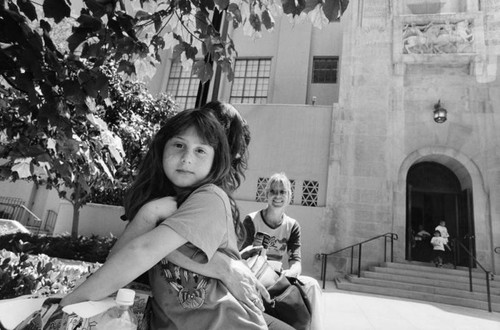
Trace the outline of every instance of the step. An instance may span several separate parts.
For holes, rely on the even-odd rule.
[[[435,268],[435,264],[431,262],[415,261],[411,261],[405,260],[407,261],[389,262],[385,262],[385,263],[394,265],[397,267],[404,267],[407,265],[411,265],[422,266],[426,267]],[[477,267],[478,268],[472,268],[472,271],[475,272],[483,273],[484,275],[484,271],[481,268]],[[461,270],[467,271],[468,273],[468,267],[461,266],[457,266],[456,269]],[[453,265],[451,264],[446,264],[443,266],[447,269],[455,269]]]
[[[387,267],[379,267],[375,266],[369,268],[370,271],[382,273],[386,274],[401,275],[415,277],[420,277],[433,280],[446,280],[459,282],[464,283],[469,283],[469,276],[468,272],[458,270],[450,269],[436,268],[423,269],[427,267],[423,267],[419,270],[403,269]],[[473,285],[479,285],[486,286],[486,278],[484,274],[484,277],[473,277],[472,279]],[[490,280],[490,287],[500,289],[500,282],[498,281]]]
[[[347,280],[352,283],[359,284],[376,286],[381,287],[415,291],[448,296],[484,301],[488,301],[487,293],[477,292],[471,292],[467,290],[450,288],[443,287],[432,285],[419,284],[403,282],[391,281],[380,279],[369,278],[353,276],[346,276]],[[500,304],[500,295],[491,294],[490,298],[492,302]]]
[[[479,309],[488,310],[488,305],[487,301],[482,302],[477,300],[455,297],[434,294],[422,292],[417,292],[408,290],[393,288],[382,287],[367,285],[351,283],[345,279],[337,279],[337,288],[343,290],[390,296],[402,298],[412,299],[445,304],[460,306]],[[492,311],[500,312],[500,304],[496,303],[491,303]]]
[[[361,276],[363,277],[382,280],[400,282],[411,284],[418,284],[442,287],[442,288],[446,288],[463,290],[468,292],[470,290],[469,281],[459,281],[451,280],[448,278],[428,278],[420,276],[418,273],[413,272],[412,275],[398,274],[394,274],[382,272],[368,271],[362,271]],[[473,292],[486,293],[487,289],[485,283],[478,284],[473,281]],[[500,295],[500,288],[490,287],[491,294],[496,295]]]
[[[418,264],[414,262],[402,263],[384,262],[379,266],[383,267],[401,269],[413,270],[422,271],[428,271],[436,273],[451,274],[461,276],[469,276],[469,270],[467,267],[447,268],[436,268],[434,264],[418,262]],[[471,273],[472,277],[476,278],[485,279],[487,274],[481,269],[476,268],[472,268]],[[493,279],[496,278],[494,274],[490,273]]]

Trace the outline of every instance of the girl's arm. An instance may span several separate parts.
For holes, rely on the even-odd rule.
[[[246,305],[256,311],[264,311],[263,302],[259,299],[255,300],[261,297],[266,301],[270,302],[270,296],[263,284],[261,284],[243,260],[236,260],[220,252],[216,252],[208,263],[202,264],[194,261],[183,254],[176,250],[168,255],[167,259],[175,264],[194,272],[202,275],[220,280],[227,288],[232,295],[241,303]]]
[[[110,257],[133,239],[154,229],[159,221],[168,217],[174,213],[177,209],[177,204],[174,197],[164,197],[149,202],[142,206],[132,221],[129,222],[121,235],[113,246],[108,255],[108,259]]]
[[[168,226],[158,226],[158,227],[136,238],[118,250],[90,277],[72,292],[62,299],[61,306],[67,305],[89,300],[99,300],[108,296],[127,284],[159,262],[163,257],[173,251],[187,242],[186,239],[178,234]]]
[[[237,299],[244,304],[255,310],[263,310],[264,308],[260,299],[256,306],[251,300],[256,297],[262,296],[266,301],[270,301],[269,293],[261,283],[256,279],[254,275],[242,260],[235,260],[220,252],[216,252],[212,258],[208,263],[202,264],[194,261],[176,250],[167,255],[167,259],[179,266],[202,275],[220,280]],[[142,207],[134,218],[127,226],[122,234],[113,247],[108,256],[108,259],[115,254],[125,246],[127,242],[154,229],[159,220],[167,218],[175,212],[176,208],[176,203],[174,197],[165,197],[149,202]]]

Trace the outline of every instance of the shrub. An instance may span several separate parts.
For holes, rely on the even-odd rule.
[[[43,254],[47,255],[51,257],[84,261],[94,263],[103,263],[116,240],[114,236],[108,237],[101,237],[94,235],[90,237],[80,236],[75,239],[68,235],[58,236],[53,236],[39,235],[24,233],[15,233],[0,236],[0,249],[5,249],[16,253]]]
[[[65,294],[71,291],[78,282],[97,269],[105,260],[116,239],[115,237],[100,237],[96,236],[88,237],[81,236],[75,239],[70,236],[51,236],[22,233],[0,235],[0,299],[12,298],[28,294],[46,295],[53,294]]]
[[[35,255],[31,255],[24,253],[15,253],[4,249],[0,251],[0,299],[7,299],[29,294],[45,295],[60,294],[67,294],[81,281],[85,279],[86,275],[91,273],[100,267],[100,263],[88,263],[84,262],[74,263],[69,262],[55,258],[51,258],[45,254]]]

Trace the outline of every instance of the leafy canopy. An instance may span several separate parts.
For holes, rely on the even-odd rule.
[[[121,170],[135,160],[126,160],[122,142],[117,135],[134,128],[134,110],[127,112],[127,105],[113,95],[112,76],[106,73],[110,66],[117,67],[117,72],[140,78],[153,74],[162,50],[171,49],[174,57],[193,64],[193,70],[204,83],[213,76],[213,62],[232,79],[232,68],[236,53],[235,44],[220,25],[231,24],[235,28],[241,27],[246,34],[257,37],[263,29],[272,30],[275,17],[283,13],[293,17],[307,17],[318,27],[338,19],[347,7],[348,0],[150,0],[130,1],[122,0],[84,0],[78,18],[72,19],[69,0],[44,0],[42,5],[30,0],[0,0],[0,157],[7,160],[0,168],[0,178],[27,179],[58,189],[60,196],[72,202],[75,209],[72,234],[76,237],[78,228],[78,209],[88,201],[91,187],[116,187],[117,179],[126,177]],[[171,110],[171,102],[164,99],[150,111]],[[107,111],[115,111],[123,124],[117,126],[105,116]]]

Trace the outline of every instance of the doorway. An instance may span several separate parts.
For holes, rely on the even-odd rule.
[[[407,185],[406,260],[430,262],[432,248],[430,240],[436,227],[440,221],[445,221],[447,229],[451,239],[456,239],[465,246],[475,255],[474,232],[474,225],[472,215],[472,189],[462,187],[455,173],[445,166],[436,162],[421,162],[410,167],[407,177]],[[465,267],[469,261],[463,249],[457,249],[457,264]],[[453,264],[453,253],[447,253],[445,262]],[[417,235],[422,229],[431,235]],[[453,245],[451,249],[456,249]]]

